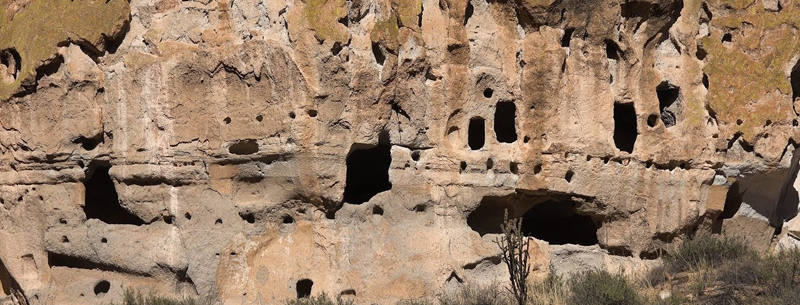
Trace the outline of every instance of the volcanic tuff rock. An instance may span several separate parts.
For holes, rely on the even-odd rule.
[[[636,271],[658,263],[654,259],[688,234],[704,231],[751,235],[766,250],[775,231],[789,221],[778,242],[794,246],[800,231],[797,188],[800,86],[800,2],[791,0],[610,0],[589,2],[577,0],[183,0],[1,0],[0,23],[0,299],[31,304],[101,304],[119,300],[127,287],[170,295],[207,297],[225,304],[271,304],[310,293],[342,294],[362,302],[391,303],[401,298],[430,297],[463,285],[505,280],[506,271],[494,242],[505,210],[521,218],[532,243],[533,281],[552,270],[565,274],[593,266]]]

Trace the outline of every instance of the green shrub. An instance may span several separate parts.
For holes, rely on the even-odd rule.
[[[210,302],[203,302],[193,299],[189,298],[185,298],[180,300],[162,296],[157,296],[152,294],[145,297],[141,292],[135,291],[131,289],[127,289],[124,294],[123,305],[199,305],[210,304]]]
[[[569,288],[571,292],[569,300],[569,304],[582,305],[633,305],[643,304],[643,300],[632,283],[623,274],[612,274],[604,270],[594,270],[574,275],[569,282]]]
[[[324,292],[314,297],[302,298],[294,299],[286,301],[285,305],[352,305],[354,304],[352,300],[346,300],[341,298],[341,296],[337,297],[335,300],[331,298]]]
[[[670,272],[680,272],[697,270],[704,266],[715,268],[719,266],[724,262],[734,260],[740,257],[751,257],[755,256],[749,246],[741,240],[732,238],[719,238],[706,234],[701,234],[692,239],[688,239],[683,242],[674,253],[664,257],[665,263]]]

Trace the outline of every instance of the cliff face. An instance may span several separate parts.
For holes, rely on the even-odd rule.
[[[800,134],[796,101],[800,94],[799,3],[789,0],[685,1],[473,0],[234,0],[76,0],[3,0],[0,9],[0,268],[1,298],[33,304],[100,304],[119,300],[126,287],[166,294],[209,297],[227,304],[267,304],[309,293],[343,294],[363,302],[390,303],[396,299],[429,296],[462,286],[506,279],[495,241],[505,211],[523,218],[526,234],[537,240],[531,248],[535,279],[544,275],[552,264],[557,273],[592,267],[644,269],[674,243],[699,230],[745,235],[766,250],[775,231],[797,214],[796,147]],[[800,220],[790,221],[777,240],[790,246]]]

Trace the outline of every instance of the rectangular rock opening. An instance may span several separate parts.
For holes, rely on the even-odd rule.
[[[485,120],[479,117],[475,117],[470,119],[468,131],[468,145],[471,150],[479,150],[484,146],[485,142]]]
[[[391,164],[391,146],[382,144],[371,148],[358,148],[356,144],[347,158],[346,163],[347,170],[346,177],[346,183],[344,193],[344,201],[353,204],[360,204],[368,201],[377,194],[386,191],[391,190],[392,185],[389,179],[389,168]]]
[[[614,130],[614,137],[613,137],[615,145],[619,150],[632,153],[638,135],[637,124],[637,119],[635,109],[633,103],[626,104],[614,103],[614,121],[615,125]]]
[[[517,140],[516,125],[516,105],[512,102],[498,102],[496,106],[494,120],[494,128],[497,141],[503,143],[512,143]]]
[[[659,85],[656,89],[657,96],[659,101],[659,108],[662,121],[667,128],[677,125],[678,116],[680,109],[680,103],[676,103],[680,98],[680,89],[665,82]]]

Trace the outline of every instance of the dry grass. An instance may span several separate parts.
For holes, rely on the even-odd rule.
[[[355,303],[351,300],[346,300],[340,297],[334,299],[329,296],[325,292],[314,297],[302,298],[294,299],[286,301],[285,305],[352,305]]]
[[[202,301],[191,298],[178,299],[151,294],[146,296],[140,292],[129,289],[125,291],[122,305],[208,305],[213,304],[209,301]]]

